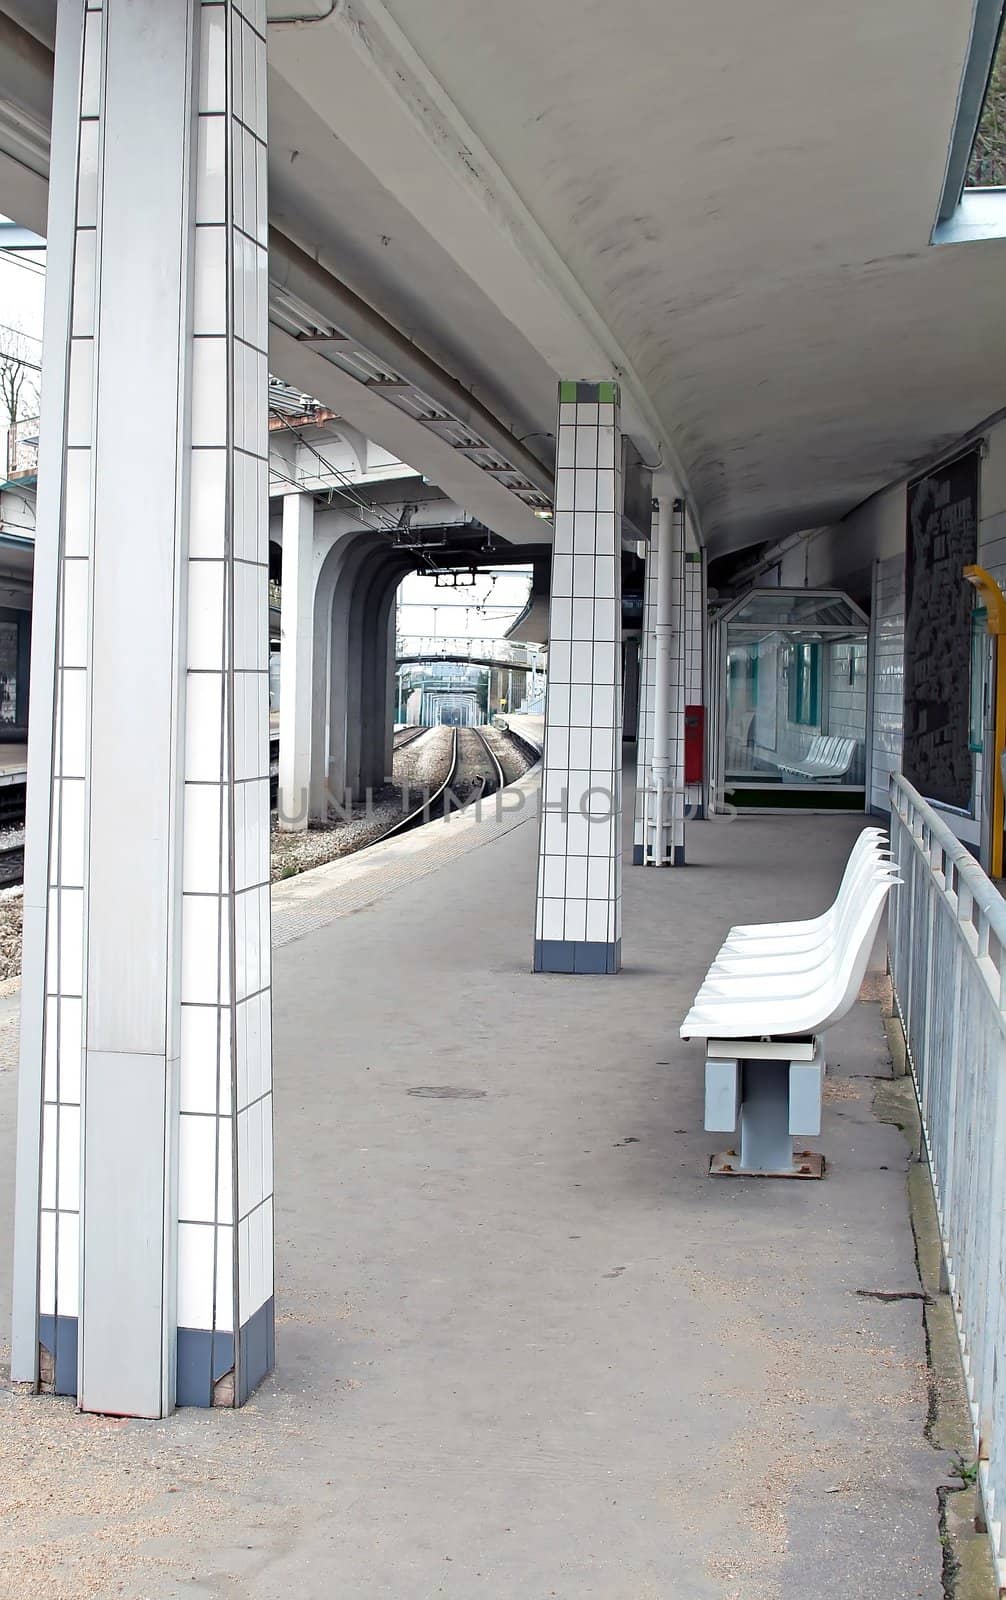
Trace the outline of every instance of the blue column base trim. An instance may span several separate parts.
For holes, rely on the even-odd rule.
[[[184,1328],[177,1329],[176,1404],[182,1406],[212,1407],[215,1384],[234,1367],[234,1335],[230,1332]]]
[[[176,1402],[178,1406],[213,1407],[215,1384],[235,1367],[235,1340],[232,1332],[179,1328],[177,1338]],[[275,1323],[274,1300],[271,1296],[239,1330],[240,1386],[234,1397],[234,1405],[242,1405],[275,1365]]]
[[[645,856],[644,846],[640,844],[634,844],[632,851],[632,864],[637,866],[644,864],[644,854]]]
[[[621,940],[610,942],[536,939],[534,953],[534,972],[595,975],[617,973],[621,966]]]
[[[235,1366],[235,1342],[233,1333],[179,1327],[177,1334],[176,1405],[212,1408],[215,1384]],[[240,1330],[241,1391],[236,1397],[236,1404],[242,1404],[273,1368],[275,1361],[275,1324],[274,1299],[270,1298]],[[78,1318],[65,1316],[41,1315],[39,1319],[39,1343],[53,1360],[53,1393],[77,1399]]]
[[[39,1315],[39,1343],[53,1359],[53,1393],[77,1398],[78,1334],[78,1321],[77,1317],[46,1315]]]
[[[685,847],[683,844],[674,846],[673,857],[673,865],[676,867],[685,865]]]
[[[240,1346],[239,1380],[240,1387],[236,1397],[236,1404],[243,1404],[273,1368],[275,1363],[275,1315],[274,1298],[270,1297],[242,1327],[239,1334]]]

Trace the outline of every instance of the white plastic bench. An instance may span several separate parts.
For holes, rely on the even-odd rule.
[[[835,736],[815,735],[803,757],[775,761],[782,773],[791,773],[800,777],[838,781],[847,775],[855,756],[857,741],[852,738]]]
[[[858,996],[889,891],[897,879],[880,830],[868,829],[860,836],[848,860],[836,901],[820,917],[800,922],[733,927],[711,967],[680,1030],[682,1037],[706,1039],[706,1130],[741,1134],[739,1151],[712,1158],[711,1172],[786,1176],[822,1176],[823,1157],[793,1150],[792,1138],[820,1133],[822,1088],[825,1065],[819,1035],[847,1014]]]

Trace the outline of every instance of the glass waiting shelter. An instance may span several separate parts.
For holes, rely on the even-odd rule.
[[[711,663],[714,689],[711,760],[713,796],[741,809],[865,809],[866,800],[866,739],[868,696],[868,620],[852,600],[839,591],[776,588],[751,590],[725,606],[711,621]]]

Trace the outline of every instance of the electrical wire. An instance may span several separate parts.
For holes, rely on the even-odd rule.
[[[270,477],[275,478],[301,493],[325,492],[310,489],[303,480],[297,480],[270,463],[269,470]],[[372,531],[384,534],[389,530],[381,523],[366,522],[365,525]],[[343,497],[344,491],[334,489],[326,491],[330,495]],[[354,509],[360,510],[360,503],[354,501]]]
[[[30,362],[12,353],[0,349],[0,361],[7,362],[25,369],[41,373],[43,369],[40,364]]]
[[[19,337],[27,338],[40,345],[42,344],[42,340],[41,336],[36,335],[25,330],[0,322],[0,330],[12,332]]]
[[[393,518],[381,515],[380,509],[371,505],[360,496],[352,479],[329,461],[313,442],[306,438],[283,414],[273,410],[272,415],[306,448],[314,454],[326,471],[333,475],[344,487],[340,490],[328,490],[329,494],[337,494],[353,503],[363,515],[377,517],[379,522],[371,525],[374,530],[387,534],[397,541],[408,529],[395,522]],[[410,548],[412,553],[423,563],[429,572],[436,573],[439,569],[427,550],[418,545]]]
[[[348,495],[347,490],[331,489],[324,491],[312,490],[306,486],[305,482],[296,480],[270,463],[269,471],[270,476],[288,484],[300,493],[326,492],[330,498],[336,496],[349,499],[366,527],[382,536],[399,534],[402,530],[394,523],[371,522],[367,520],[373,509],[358,497]],[[417,548],[414,553],[424,561],[431,574],[439,570],[422,549]]]
[[[325,469],[344,486],[339,493],[353,502],[363,511],[378,518],[379,522],[383,522],[384,531],[397,535],[402,531],[392,518],[385,516],[383,518],[378,508],[373,507],[360,496],[352,479],[328,460],[313,442],[308,439],[281,414],[274,409],[271,413],[298,441],[314,455]]]
[[[5,247],[0,246],[0,255],[6,262],[19,267],[36,275],[44,278],[46,270],[44,264],[27,261],[20,252],[15,252]]]
[[[287,417],[272,407],[271,415],[317,458],[323,468],[344,486],[340,489],[327,491],[349,501],[366,517],[376,517],[378,521],[370,525],[374,531],[390,534],[396,541],[406,531],[391,518],[381,516],[380,508],[373,506],[361,497],[353,480],[328,460],[319,448],[291,423]],[[433,575],[441,570],[422,546],[410,547],[412,553],[425,563],[426,569]],[[304,492],[304,486],[270,465],[270,473]],[[496,572],[490,569],[492,586],[496,581]],[[512,569],[499,569],[500,573]]]

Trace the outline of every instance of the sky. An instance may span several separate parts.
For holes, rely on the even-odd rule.
[[[43,313],[45,251],[0,253],[0,322],[41,340]],[[0,216],[0,222],[7,220]]]
[[[44,290],[44,251],[24,254],[0,253],[0,352],[16,353],[28,361],[40,363]],[[37,386],[39,374],[30,373],[27,381]]]
[[[406,638],[501,638],[527,601],[531,578],[531,567],[509,567],[476,574],[474,586],[453,588],[437,587],[434,576],[419,573],[409,574],[403,581],[398,594],[398,636]]]

